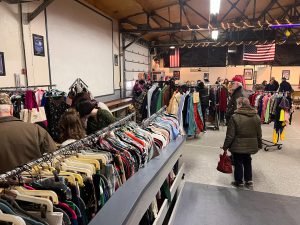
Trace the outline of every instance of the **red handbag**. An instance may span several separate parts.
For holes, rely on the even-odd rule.
[[[220,154],[220,159],[218,163],[217,170],[223,173],[229,174],[232,173],[232,166],[230,157],[227,155],[227,151],[225,149],[223,154],[224,155]]]

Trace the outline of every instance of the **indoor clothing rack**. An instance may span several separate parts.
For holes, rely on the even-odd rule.
[[[71,152],[78,151],[78,149],[92,142],[96,142],[99,137],[99,136],[103,135],[112,130],[123,125],[124,125],[133,118],[135,117],[135,112],[123,118],[103,129],[80,140],[74,142],[52,153],[44,154],[43,157],[23,165],[5,173],[5,174],[0,175],[0,183],[2,180],[2,182],[14,176],[16,176],[23,172],[28,171],[28,168],[31,168],[36,165],[40,164],[44,162],[48,162],[53,157],[58,155],[67,154]]]
[[[283,145],[283,144],[278,143],[274,144],[273,142],[268,140],[262,139],[262,143],[265,147],[264,148],[265,151],[269,151],[269,148],[276,147],[277,147],[278,150],[281,150]],[[291,92],[286,91],[288,92],[271,91],[259,91],[257,92],[261,92],[265,94],[274,94],[276,93],[286,95],[290,93]]]
[[[41,85],[27,86],[23,86],[15,87],[17,86],[11,87],[0,87],[0,91],[18,91],[23,89],[34,88],[38,88],[47,87],[49,91],[50,90],[54,87],[56,87],[56,84],[52,85]]]
[[[277,147],[278,150],[281,150],[282,149],[282,145],[284,144],[277,144],[279,143],[274,144],[273,142],[263,139],[262,138],[262,143],[265,147],[264,148],[265,151],[269,151],[269,148],[273,147]]]
[[[148,126],[149,126],[150,123],[159,115],[163,114],[166,110],[167,107],[165,106],[163,106],[160,110],[155,113],[148,118],[143,121],[142,122],[142,127],[144,128]]]

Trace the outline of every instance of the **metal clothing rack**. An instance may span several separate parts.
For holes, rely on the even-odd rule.
[[[148,118],[142,121],[142,127],[144,128],[148,126],[149,126],[150,123],[158,116],[164,113],[165,112],[167,107],[165,106],[163,106],[160,110],[152,115]]]
[[[32,168],[34,166],[48,161],[55,156],[69,153],[70,152],[77,152],[79,148],[80,148],[91,143],[92,142],[96,142],[99,137],[100,136],[105,134],[116,128],[126,124],[128,121],[135,117],[135,112],[119,120],[105,128],[101,130],[82,139],[72,143],[52,153],[48,153],[43,155],[43,157],[23,165],[21,165],[13,170],[9,171],[4,174],[0,175],[0,182],[6,180],[11,177],[16,176],[23,172],[28,171],[28,168]]]
[[[274,144],[273,142],[263,139],[262,138],[262,143],[265,147],[264,148],[265,151],[269,151],[269,148],[276,147],[277,147],[278,150],[281,150],[282,149],[282,145],[284,144],[277,144],[279,143]]]
[[[262,139],[262,143],[265,147],[264,148],[265,151],[269,151],[269,149],[273,147],[277,147],[278,150],[281,150],[283,145],[283,144],[278,143],[274,144],[273,142],[268,140]],[[267,93],[267,94],[269,93],[274,94],[276,93],[286,95],[284,94],[288,94],[291,93],[287,91],[287,92],[271,91],[262,91],[262,93]]]
[[[56,84],[52,84],[54,85],[42,85],[26,86],[21,86],[15,87],[17,86],[11,87],[0,87],[0,91],[20,91],[24,89],[33,88],[38,88],[47,87],[49,91],[50,90],[54,87],[56,87]]]

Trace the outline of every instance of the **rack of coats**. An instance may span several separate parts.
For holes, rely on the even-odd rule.
[[[62,224],[75,225],[86,225],[105,204],[113,194],[120,187],[141,168],[154,157],[156,151],[160,151],[179,135],[179,123],[175,117],[164,113],[158,115],[144,128],[138,126],[133,120],[134,113],[104,129],[66,146],[53,153],[45,155],[41,158],[1,175],[0,176],[0,223],[12,224],[58,225]]]
[[[172,94],[174,90],[174,86],[173,81],[158,81],[154,82],[151,82],[147,84],[144,85],[136,84],[139,85],[139,92],[135,92],[135,94],[133,100],[133,104],[135,108],[136,112],[136,119],[139,123],[143,120],[147,118],[148,118],[159,110],[164,106],[166,106],[169,104]]]
[[[181,129],[185,131],[188,136],[195,136],[201,132],[204,128],[204,122],[201,105],[200,96],[199,92],[197,90],[196,86],[189,86],[184,85],[184,86],[178,88],[173,94],[170,100],[170,102],[167,108],[167,113],[174,115],[176,115],[180,124]]]
[[[261,123],[270,124],[268,123],[274,122],[273,139],[273,144],[277,144],[279,140],[284,140],[286,127],[290,122],[290,111],[292,103],[290,98],[287,93],[277,92],[267,92],[259,91],[249,96],[250,104],[257,109],[258,114],[261,120]]]

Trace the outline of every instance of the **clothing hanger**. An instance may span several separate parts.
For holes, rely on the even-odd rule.
[[[82,149],[81,153],[77,153],[78,157],[83,158],[87,158],[101,160],[103,164],[105,164],[106,165],[108,160],[104,154],[90,153],[83,150]]]
[[[8,214],[4,214],[0,209],[0,221],[11,223],[13,224],[11,225],[26,225],[25,221],[20,217],[18,216]]]
[[[65,159],[64,162],[65,163],[70,166],[72,166],[82,168],[88,169],[92,174],[95,174],[96,172],[96,170],[94,166],[90,164],[81,162],[75,162],[71,160],[68,158],[69,159]]]
[[[5,195],[6,194],[13,197],[17,200],[28,202],[40,205],[45,205],[46,207],[47,212],[53,213],[53,203],[48,199],[33,196],[25,195],[20,193],[16,190],[8,190],[10,191],[5,191]]]
[[[94,159],[84,158],[73,156],[69,158],[71,160],[77,162],[75,161],[81,162],[85,162],[91,164],[95,166],[96,170],[100,170],[101,168],[100,169],[100,165],[99,161],[98,161]]]
[[[93,174],[89,169],[76,167],[74,166],[70,166],[65,163],[61,163],[60,167],[61,167],[62,170],[69,171],[73,171],[85,174],[87,177],[92,178]]]
[[[46,197],[48,199],[52,200],[53,204],[57,205],[59,202],[57,194],[53,191],[45,190],[28,190],[23,187],[20,186],[17,186],[13,187],[13,189],[18,191],[21,195],[22,194],[30,196],[41,197]]]

